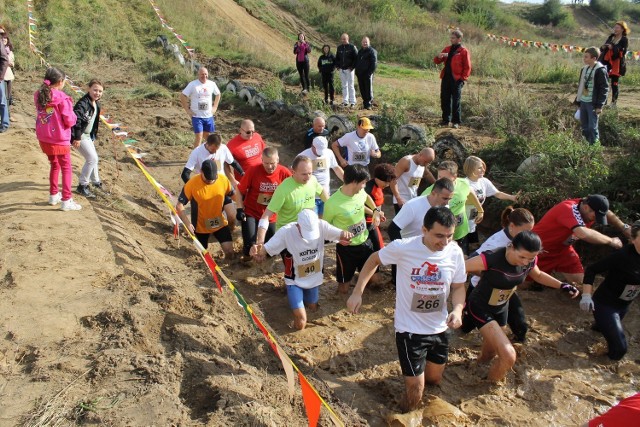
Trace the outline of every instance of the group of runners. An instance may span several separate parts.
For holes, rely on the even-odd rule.
[[[375,277],[380,266],[391,265],[396,292],[395,325],[398,354],[406,388],[403,406],[408,410],[418,406],[426,383],[438,384],[447,363],[450,331],[461,327],[462,334],[478,328],[484,342],[477,361],[489,363],[488,381],[502,381],[517,360],[512,341],[525,342],[528,326],[516,288],[527,281],[558,289],[574,299],[581,293],[577,286],[583,285],[580,307],[595,314],[594,328],[602,332],[609,346],[609,357],[617,360],[624,356],[628,347],[620,321],[640,289],[640,222],[625,224],[609,208],[607,197],[598,194],[563,201],[547,212],[537,224],[528,209],[507,207],[502,215],[503,227],[474,251],[469,247],[478,241],[474,225],[483,220],[483,202],[491,196],[516,203],[519,196],[500,192],[484,175],[487,165],[474,155],[464,161],[465,178],[458,177],[458,164],[447,160],[438,161],[431,147],[401,158],[396,165],[381,163],[370,169],[370,160],[381,156],[369,117],[359,117],[356,130],[341,136],[329,144],[323,118],[316,118],[304,139],[304,149],[293,161],[290,169],[280,164],[277,148],[267,146],[251,120],[242,120],[238,134],[224,145],[216,132],[208,134],[204,143],[193,150],[181,175],[185,183],[176,209],[204,248],[213,234],[229,259],[233,256],[232,230],[239,223],[243,240],[242,262],[260,262],[267,256],[280,255],[284,266],[284,278],[295,329],[305,329],[308,310],[317,310],[320,285],[324,283],[325,244],[335,241],[337,293],[348,294],[357,270],[360,274],[346,304],[349,312],[359,313],[366,284],[379,280]],[[573,243],[580,239],[590,243],[609,245],[618,251],[587,269],[586,277]],[[390,243],[385,245],[379,225],[387,220],[382,208],[386,186],[393,195],[395,215],[387,227]],[[629,245],[590,228],[595,223],[612,225],[630,241]],[[594,278],[598,272],[607,278],[592,294]],[[331,170],[342,185],[331,193]],[[514,336],[510,340],[503,327],[509,324]],[[428,186],[420,196],[417,190],[425,180]],[[429,165],[437,163],[437,176],[432,175]],[[470,287],[465,291],[468,275],[472,275]],[[184,207],[191,202],[190,218]]]

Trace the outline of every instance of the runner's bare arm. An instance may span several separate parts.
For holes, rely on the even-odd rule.
[[[186,227],[193,233],[195,232],[195,229],[190,220],[186,214],[184,206],[181,202],[178,202],[176,206],[176,211],[181,219],[185,226]]]
[[[483,259],[484,258],[480,255],[470,258],[465,261],[465,269],[468,274],[474,274],[479,275],[483,271],[487,269],[484,263]]]
[[[376,270],[381,263],[378,252],[374,252],[367,260],[364,265],[358,278],[357,283],[351,295],[347,301],[347,310],[354,314],[358,313],[360,307],[362,303],[362,295],[366,286],[373,275],[375,274]]]
[[[338,178],[342,181],[344,181],[344,171],[342,167],[341,166],[337,166],[333,168],[332,169]]]
[[[337,140],[331,144],[331,148],[335,155],[338,162],[341,167],[346,167],[348,163],[347,162],[342,155],[340,151],[340,146]]]
[[[265,240],[267,228],[262,225],[266,223],[267,227],[269,219],[274,213],[268,209],[266,209],[259,222],[256,239],[256,245],[263,245]]]
[[[451,283],[451,300],[453,309],[449,314],[447,318],[447,326],[453,329],[456,329],[460,327],[462,323],[462,311],[464,307],[465,301],[465,283]]]
[[[429,169],[429,164],[425,166],[425,171],[423,175],[423,178],[426,178],[429,184],[431,184],[435,183],[436,179],[433,175],[431,171]]]
[[[621,248],[622,244],[619,238],[616,237],[612,238],[601,233],[595,230],[590,229],[584,226],[583,226],[573,228],[573,232],[579,239],[584,240],[589,243],[607,245],[611,246],[615,248]]]
[[[629,240],[631,237],[631,228],[622,221],[616,214],[609,210],[606,215],[608,223],[613,226],[625,235]]]
[[[215,115],[216,115],[221,95],[219,94],[215,96],[214,101],[212,107],[212,114]]]
[[[542,271],[536,266],[529,272],[529,277],[536,282],[548,287],[556,289],[560,289],[564,290],[566,289],[562,287],[572,287],[571,285],[560,281],[552,276]],[[572,298],[578,297],[579,293],[577,288],[573,288],[573,291],[568,291]]]
[[[186,95],[182,94],[180,94],[180,100],[182,108],[183,108],[190,118],[191,117],[193,116],[189,106],[189,99]]]

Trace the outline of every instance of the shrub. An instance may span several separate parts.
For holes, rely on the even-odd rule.
[[[451,0],[415,0],[415,3],[421,7],[433,12],[441,12],[451,7]]]
[[[532,8],[529,18],[533,23],[541,25],[546,25],[550,24],[556,26],[560,24],[569,15],[563,7],[560,0],[545,0],[544,4],[538,7]]]
[[[598,14],[604,19],[610,20],[614,20],[619,18],[628,3],[623,0],[590,0],[590,7]]]

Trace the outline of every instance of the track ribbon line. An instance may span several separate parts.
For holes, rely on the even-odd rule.
[[[185,226],[176,211],[173,202],[175,198],[171,192],[154,178],[142,160],[145,154],[133,146],[137,141],[129,136],[121,124],[112,122],[108,115],[101,114],[100,119],[111,131],[113,135],[122,145],[165,204],[171,212],[171,220],[174,225],[174,235],[176,234],[175,227],[182,225],[201,255],[211,273],[220,293],[224,292],[219,278],[224,281],[236,298],[239,305],[244,309],[250,320],[263,335],[276,355],[282,363],[287,379],[289,397],[291,402],[295,394],[295,378],[294,371],[297,372],[301,387],[303,400],[310,427],[315,427],[318,423],[321,407],[325,407],[331,420],[335,426],[344,427],[344,424],[330,406],[320,395],[286,353],[280,346],[275,338],[255,313],[250,305],[231,281],[223,272],[213,258],[208,250],[201,245],[193,233]],[[40,60],[43,66],[51,67],[43,52],[37,48],[35,35],[37,31],[37,21],[33,16],[33,0],[27,0],[30,49]],[[194,50],[169,26],[159,13],[159,8],[150,0],[153,7],[164,26],[173,32],[191,55]],[[81,97],[85,93],[68,76],[64,77],[73,91]]]
[[[189,54],[192,59],[195,54],[195,50],[190,46],[188,42],[184,40],[183,36],[177,33],[174,28],[170,26],[166,20],[162,15],[160,9],[153,0],[149,0],[149,1],[161,23],[162,27],[168,29],[176,38],[184,48]]]

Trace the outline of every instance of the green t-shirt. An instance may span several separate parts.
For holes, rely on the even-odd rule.
[[[468,218],[466,212],[465,205],[471,189],[466,179],[458,178],[455,182],[455,191],[453,197],[449,202],[449,207],[456,218],[456,226],[453,239],[458,240],[466,236],[469,232]],[[421,195],[430,195],[434,185],[432,185],[425,190]]]
[[[314,209],[316,195],[322,194],[323,188],[313,175],[306,184],[301,184],[295,181],[293,177],[286,178],[276,189],[267,207],[268,210],[277,213],[276,229],[293,222],[297,222],[297,216],[300,211],[305,208]]]
[[[337,191],[325,202],[324,209],[323,219],[339,229],[351,232],[355,235],[351,241],[351,246],[359,245],[365,242],[368,237],[368,230],[366,226],[365,215],[365,203],[367,199],[367,193],[363,190],[351,197],[344,194],[341,188]]]

